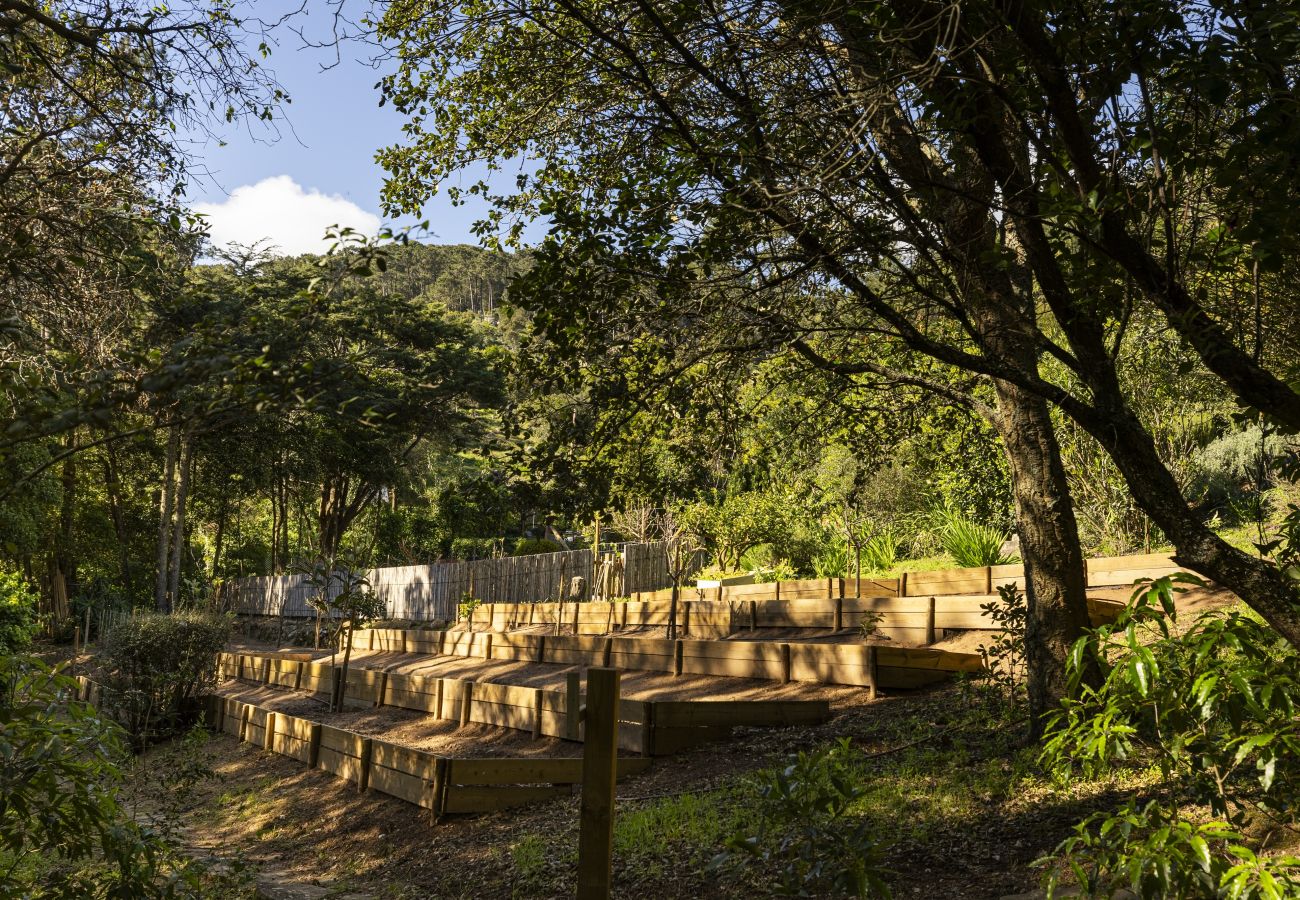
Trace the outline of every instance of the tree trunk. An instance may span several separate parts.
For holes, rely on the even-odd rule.
[[[185,534],[186,510],[192,466],[192,440],[187,434],[183,439],[179,465],[178,482],[176,490],[174,522],[168,588],[169,608],[174,608],[179,598],[180,579],[185,557]]]
[[[169,436],[163,474],[159,496],[159,525],[157,543],[157,560],[155,605],[158,612],[169,612],[167,593],[168,579],[169,543],[173,506],[175,473],[180,440],[179,428],[173,427]]]
[[[1186,502],[1174,478],[1160,458],[1150,435],[1123,403],[1103,407],[1089,430],[1109,453],[1137,502],[1175,545],[1174,561],[1234,592],[1294,646],[1300,648],[1300,590],[1295,582],[1275,564],[1238,550],[1213,532]]]
[[[1066,663],[1071,647],[1089,625],[1086,592],[1086,572],[1068,483],[1046,401],[1006,382],[996,384],[998,399],[998,428],[1009,464],[1026,582],[1027,611],[1025,641],[1031,739],[1040,738],[1046,715],[1058,706],[1067,689]]]
[[[119,582],[124,595],[129,592],[131,579],[129,541],[123,512],[122,489],[113,444],[110,440],[104,444],[102,460],[104,471],[106,491],[115,538],[118,544],[120,572]]]
[[[50,559],[49,598],[49,608],[45,611],[50,617],[50,631],[71,616],[70,599],[77,591],[76,565],[72,553],[72,545],[75,528],[77,492],[78,485],[76,464],[77,456],[73,453],[65,457],[61,469],[61,501],[59,522]],[[74,431],[67,439],[67,449],[73,449],[76,439]]]

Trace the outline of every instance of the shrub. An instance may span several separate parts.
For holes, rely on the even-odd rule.
[[[785,768],[760,773],[757,829],[747,828],[727,841],[728,849],[713,862],[718,869],[746,856],[775,869],[778,894],[789,896],[836,894],[863,897],[890,897],[880,865],[880,847],[865,819],[853,813],[853,805],[866,795],[857,756],[846,738],[836,744],[810,752],[801,752]]]
[[[978,648],[990,684],[1009,709],[1014,710],[1026,697],[1024,680],[1027,664],[1025,633],[1027,618],[1027,601],[1023,592],[1014,583],[998,587],[999,599],[980,607],[997,626],[999,633],[991,645],[981,644]]]
[[[0,570],[0,653],[8,654],[16,652],[28,646],[38,631],[37,614],[37,597],[25,580],[18,574]]]
[[[452,540],[450,546],[451,555],[454,559],[463,560],[471,560],[489,558],[493,555],[496,547],[496,538],[457,537]]]
[[[520,556],[554,553],[563,551],[563,547],[555,541],[544,538],[527,538],[518,542],[513,550],[513,556]]]
[[[168,614],[144,613],[118,623],[106,634],[104,658],[107,669],[105,697],[106,708],[127,730],[132,740],[139,746],[154,738],[175,732],[184,724],[195,699],[215,685],[217,654],[225,647],[230,631],[230,618],[195,612]]]
[[[134,823],[119,798],[125,752],[120,729],[98,717],[87,704],[68,700],[77,688],[74,680],[55,674],[33,658],[0,655],[0,744],[5,747],[4,765],[0,767],[0,796],[5,799],[0,821],[0,896],[43,898],[104,897],[160,898],[198,895],[203,869],[185,859],[155,833]]]
[[[1007,564],[1015,561],[1015,557],[1002,555],[1002,547],[1008,539],[1007,533],[995,527],[980,524],[952,510],[947,510],[941,514],[940,540],[945,551],[961,567],[978,567]]]
[[[1133,805],[1085,821],[1045,864],[1064,863],[1089,890],[1111,891],[1128,884],[1142,896],[1203,896],[1270,897],[1294,896],[1300,880],[1295,860],[1258,860],[1245,846],[1241,832],[1257,809],[1285,824],[1295,820],[1294,799],[1300,791],[1300,674],[1300,655],[1265,624],[1241,613],[1204,614],[1181,636],[1170,627],[1176,618],[1174,595],[1185,584],[1201,584],[1195,577],[1181,574],[1142,583],[1119,621],[1094,630],[1077,642],[1068,661],[1071,694],[1049,724],[1041,762],[1062,780],[1077,772],[1100,778],[1126,762],[1159,770],[1162,779],[1152,792],[1159,799],[1139,810]],[[1185,822],[1180,807],[1188,802],[1206,805],[1222,822],[1204,826]],[[1096,688],[1082,683],[1081,675],[1090,661],[1101,669],[1102,681]],[[1058,876],[1055,868],[1048,878],[1050,887]]]
[[[849,550],[846,542],[841,536],[829,537],[818,554],[813,558],[812,565],[814,574],[820,578],[840,577],[849,569]]]
[[[898,542],[893,532],[887,529],[876,534],[863,544],[862,551],[862,564],[864,572],[885,573],[892,569],[898,562]]]

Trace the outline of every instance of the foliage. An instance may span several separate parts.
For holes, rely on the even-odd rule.
[[[821,550],[813,560],[813,572],[818,578],[837,577],[845,574],[849,568],[849,549],[846,542],[840,536],[834,536],[826,540]]]
[[[1238,900],[1280,900],[1300,894],[1300,859],[1289,857],[1259,857],[1243,844],[1242,836],[1222,822],[1192,823],[1174,814],[1155,800],[1140,808],[1131,801],[1114,813],[1097,813],[1075,827],[1075,833],[1056,848],[1056,856],[1074,878],[1084,897],[1110,898],[1124,888],[1139,897],[1223,897]],[[1072,889],[1060,894],[1060,869],[1053,866],[1046,878],[1047,897],[1076,896]],[[1040,861],[1040,866],[1055,862],[1050,859]]]
[[[746,552],[763,543],[781,544],[789,534],[789,517],[782,499],[770,493],[750,491],[727,495],[715,504],[700,502],[687,506],[682,512],[683,525],[699,538],[711,553],[716,564],[724,569],[738,569]]]
[[[460,560],[472,560],[490,558],[495,554],[498,543],[495,538],[487,538],[457,537],[452,539],[450,546],[452,558]]]
[[[886,529],[874,535],[862,545],[862,562],[864,571],[880,574],[886,573],[893,569],[898,560],[899,550],[898,542],[894,533],[891,529]]]
[[[71,699],[77,684],[28,657],[0,655],[0,743],[4,748],[4,765],[0,767],[0,797],[4,798],[0,826],[0,895],[39,898],[164,898],[198,896],[203,873],[149,830],[133,822],[118,799],[125,753],[119,728],[99,718],[89,706]]]
[[[563,550],[562,546],[555,541],[544,538],[527,538],[518,542],[513,548],[512,555],[517,556],[555,553]]]
[[[198,612],[157,613],[143,612],[115,624],[104,638],[105,687],[104,706],[126,729],[133,742],[138,746],[179,729],[194,712],[192,706],[199,696],[211,690],[215,683],[217,655],[227,643],[231,624],[229,618]]]
[[[757,831],[737,834],[727,842],[728,849],[714,863],[720,867],[747,856],[774,870],[778,880],[777,893],[788,897],[827,893],[859,897],[890,897],[880,866],[880,847],[869,822],[854,814],[853,805],[867,794],[847,738],[838,743],[810,752],[801,752],[787,767],[760,775]]]
[[[28,646],[39,630],[36,614],[38,601],[35,592],[20,575],[0,568],[0,654],[8,654],[17,652]]]
[[[472,618],[474,611],[482,605],[482,599],[466,595],[457,605],[457,621],[468,621]]]
[[[953,559],[959,567],[978,567],[1007,564],[1015,561],[1015,557],[1004,555],[1001,550],[1008,538],[1007,533],[995,527],[978,523],[949,508],[941,513],[940,539],[944,549]]]
[[[1059,777],[1101,777],[1120,764],[1149,765],[1162,775],[1158,799],[1140,810],[1133,806],[1083,823],[1075,836],[1061,845],[1057,854],[1094,884],[1166,884],[1175,896],[1187,885],[1214,886],[1225,896],[1284,896],[1300,883],[1299,864],[1291,860],[1257,860],[1243,845],[1242,831],[1257,810],[1285,823],[1295,818],[1294,800],[1300,787],[1299,655],[1274,631],[1254,618],[1236,611],[1202,614],[1181,634],[1176,631],[1175,593],[1202,582],[1193,576],[1180,574],[1141,582],[1124,614],[1115,623],[1094,630],[1075,645],[1069,663],[1072,693],[1049,723],[1041,761]],[[1181,806],[1187,802],[1205,805],[1225,822],[1199,826],[1184,821]],[[1080,673],[1089,660],[1100,668],[1103,678],[1097,687],[1081,682]]]
[[[998,587],[999,599],[979,606],[997,627],[999,634],[990,645],[980,644],[979,650],[988,681],[1009,709],[1015,710],[1025,698],[1026,650],[1025,632],[1027,617],[1027,602],[1023,591],[1013,583]]]
[[[792,580],[798,577],[798,571],[786,560],[776,560],[769,564],[757,567],[751,572],[755,583],[768,583]]]

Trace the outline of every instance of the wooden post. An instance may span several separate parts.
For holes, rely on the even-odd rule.
[[[264,732],[263,749],[267,751],[273,751],[274,745],[274,736],[277,722],[278,714],[274,712],[267,712],[265,720]]]
[[[434,715],[436,719],[440,719],[444,718],[443,713],[444,691],[445,679],[439,678],[436,683],[435,692],[435,708]]]
[[[580,626],[579,622],[580,614],[580,601],[574,601],[573,626],[572,632],[575,636],[580,634]]]
[[[435,761],[433,778],[431,788],[432,793],[431,802],[431,824],[436,824],[442,816],[445,805],[446,784],[449,764],[449,760],[443,757],[437,757]]]
[[[492,657],[491,652],[492,651],[493,635],[490,631],[484,636],[484,659],[489,661]]]
[[[654,724],[656,703],[647,700],[644,704],[644,718],[642,723],[641,742],[641,752],[644,757],[653,757],[655,728]]]
[[[877,650],[876,645],[867,645],[867,675],[869,694],[869,699],[874,701],[877,697],[878,689],[878,673]]]
[[[841,631],[843,627],[843,598],[836,598],[834,606],[834,620],[833,624],[835,633]]]
[[[82,632],[83,639],[86,645],[89,645],[91,641],[91,609],[88,605],[85,611],[84,624],[84,628]]]
[[[985,594],[993,594],[993,583],[992,566],[985,566],[986,586]]]
[[[827,581],[827,599],[834,599],[834,579],[828,576]]]
[[[470,721],[472,698],[474,682],[467,680],[462,681],[461,707],[459,717],[459,726],[463,728],[468,725]]]
[[[580,729],[581,684],[579,672],[572,671],[567,674],[566,685],[566,739],[576,741],[580,739]]]
[[[904,571],[900,576],[899,583],[898,596],[903,597],[907,597],[907,591],[908,573]]]
[[[929,597],[926,615],[926,644],[929,645],[934,643],[936,639],[935,629],[936,607],[936,597]]]
[[[583,757],[583,784],[581,800],[577,900],[609,900],[611,887],[614,799],[617,769],[617,745],[620,674],[616,669],[592,668],[588,670],[588,721]]]
[[[779,580],[775,583],[774,594],[774,600],[779,601],[781,594],[781,583]]]
[[[81,643],[82,629],[79,625],[74,628],[74,658],[80,655],[81,647]]]
[[[782,667],[782,684],[791,682],[792,665],[791,658],[791,649],[788,643],[780,644]]]
[[[294,684],[294,690],[300,690],[301,686],[304,668],[306,663],[302,661],[298,661]]]
[[[538,657],[537,661],[540,663],[545,663],[545,635],[538,635]]]
[[[757,610],[757,601],[754,600],[749,601],[750,625],[750,631],[757,631],[757,619],[758,615]]]
[[[269,683],[270,677],[270,673],[271,661],[270,657],[265,657],[262,662],[262,667],[261,680],[264,684]]]
[[[674,670],[673,675],[680,676],[683,670],[683,660],[684,654],[683,641],[677,638],[674,642]]]
[[[532,732],[532,736],[534,740],[540,739],[542,731],[544,691],[541,687],[534,690],[534,716]]]
[[[387,668],[381,670],[379,675],[380,679],[374,707],[377,708],[384,706],[389,674]]]
[[[606,638],[604,644],[602,654],[602,666],[605,668],[609,668],[611,663],[613,640],[612,638]]]
[[[373,747],[372,738],[363,738],[361,743],[357,786],[359,793],[365,793],[368,789]]]
[[[310,729],[309,737],[308,758],[307,764],[309,768],[315,768],[318,766],[322,735],[322,725],[319,723],[312,723]]]
[[[245,704],[241,712],[239,732],[239,740],[244,743],[247,739],[247,734],[251,713],[252,706]]]

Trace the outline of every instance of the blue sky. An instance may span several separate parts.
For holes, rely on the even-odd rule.
[[[379,107],[375,84],[382,74],[355,56],[366,49],[345,44],[345,57],[335,67],[324,68],[335,60],[331,50],[304,48],[298,36],[281,27],[268,64],[292,97],[284,120],[269,128],[257,122],[217,126],[220,141],[206,141],[194,148],[199,164],[211,174],[191,182],[188,196],[193,208],[208,215],[214,243],[268,241],[289,254],[323,250],[320,238],[326,225],[343,223],[371,233],[378,228],[383,171],[373,158],[377,148],[400,141],[403,118],[390,107]],[[423,239],[434,243],[476,243],[470,228],[483,206],[454,207],[440,194],[423,211],[432,233]],[[307,20],[299,20],[312,35],[326,26],[324,7],[308,2]],[[257,3],[257,14],[268,17],[276,4]]]

